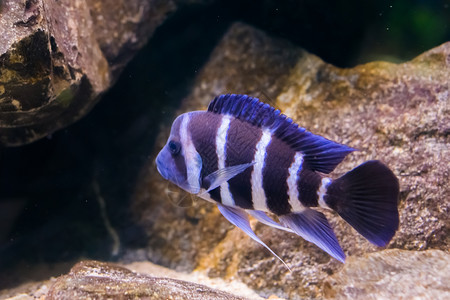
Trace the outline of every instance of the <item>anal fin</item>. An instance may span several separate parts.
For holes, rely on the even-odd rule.
[[[339,244],[335,235],[324,214],[321,213],[312,209],[306,209],[302,212],[280,216],[280,222],[287,227],[291,228],[294,232],[308,241],[313,243],[329,254],[333,257],[342,262],[345,262],[345,255]]]
[[[271,249],[255,234],[250,225],[246,212],[241,209],[230,207],[229,206],[217,205],[222,215],[231,223],[239,228],[247,234],[247,235],[270,251],[271,253],[285,265],[287,269],[291,270],[287,264]]]

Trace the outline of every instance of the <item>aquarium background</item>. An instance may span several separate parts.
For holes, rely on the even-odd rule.
[[[92,111],[78,122],[47,137],[27,145],[0,149],[0,289],[14,286],[18,282],[30,279],[39,280],[68,269],[79,258],[121,261],[124,250],[143,247],[146,243],[146,236],[140,226],[135,223],[129,209],[136,182],[147,163],[161,125],[171,123],[172,114],[188,94],[196,76],[225,32],[233,22],[239,21],[255,26],[272,36],[284,39],[318,56],[326,62],[345,68],[376,60],[400,63],[411,59],[423,52],[450,40],[450,9],[448,1],[185,1],[156,31],[147,44],[126,67],[113,87],[103,95]],[[114,241],[108,229],[109,224],[118,233],[121,244],[120,252],[114,251]]]

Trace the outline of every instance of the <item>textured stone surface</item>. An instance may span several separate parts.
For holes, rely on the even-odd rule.
[[[375,62],[357,66],[352,69],[340,69],[324,63],[314,57],[306,56],[298,62],[284,91],[279,95],[277,104],[287,114],[295,117],[300,123],[314,132],[352,146],[360,151],[351,155],[336,170],[335,174],[339,175],[366,160],[378,158],[387,163],[399,178],[401,191],[400,207],[400,229],[389,246],[406,249],[446,248],[450,243],[450,220],[448,215],[450,192],[446,180],[450,172],[450,150],[448,146],[450,139],[450,43],[446,43],[421,55],[409,62],[398,64]],[[339,231],[346,229],[340,226]]]
[[[93,261],[84,261],[77,264],[73,263],[64,271],[60,269],[57,273],[66,275],[43,281],[29,281],[13,288],[0,290],[0,299],[45,299],[51,288],[54,297],[56,292],[65,297],[76,291],[83,298],[91,291],[90,295],[91,299],[97,299],[105,297],[107,286],[117,285],[113,282],[119,282],[116,289],[123,289],[128,288],[131,294],[141,291],[148,293],[154,291],[165,300],[171,297],[164,298],[166,294],[177,295],[177,289],[170,290],[170,285],[183,289],[187,286],[194,288],[201,287],[200,292],[190,298],[201,297],[214,297],[211,299],[250,299],[257,300],[262,298],[244,284],[238,281],[229,282],[218,278],[210,278],[201,272],[184,273],[175,271],[146,261],[139,261],[127,264],[118,265]],[[139,283],[145,281],[156,284],[145,291],[144,285],[129,285],[125,282],[131,281]],[[225,298],[221,297],[229,293],[237,297]],[[86,288],[77,289],[77,283]],[[206,293],[204,285],[208,287]],[[116,299],[112,292],[111,297]],[[186,288],[186,293],[190,289]]]
[[[448,249],[450,244],[449,197],[448,179],[450,160],[449,140],[450,126],[449,98],[450,58],[450,43],[444,44],[423,54],[411,61],[401,64],[374,62],[348,69],[341,69],[325,63],[317,57],[280,40],[272,39],[259,31],[241,24],[235,24],[225,36],[198,77],[191,94],[185,101],[178,113],[189,110],[204,109],[214,96],[223,93],[247,93],[275,105],[309,131],[361,150],[348,156],[332,175],[337,177],[368,159],[382,159],[400,179],[401,195],[399,206],[400,228],[388,247],[413,250]],[[168,199],[167,192],[174,189],[157,174],[155,166],[151,163],[136,192],[134,210],[138,221],[148,233],[147,259],[178,269],[203,271],[210,276],[241,280],[263,296],[275,295],[292,299],[324,296],[323,282],[332,275],[339,273],[343,266],[316,247],[297,236],[255,223],[257,234],[291,266],[292,273],[264,249],[226,221],[212,204],[199,200],[190,208],[175,207]],[[366,253],[384,251],[372,245],[334,214],[326,213],[347,256],[357,258]],[[155,156],[166,140],[170,124],[163,127],[155,149]]]
[[[326,299],[399,299],[399,295],[403,299],[450,299],[450,253],[438,250],[430,250],[419,252],[393,249],[377,253],[372,253],[359,257],[350,257],[342,270],[325,281],[324,286],[324,294]]]
[[[212,278],[207,276],[202,272],[189,272],[191,273],[180,272],[157,265],[147,261],[139,261],[123,265],[125,267],[137,273],[149,275],[155,277],[162,277],[176,279],[208,286],[208,287],[224,291],[238,296],[255,300],[264,299],[259,296],[251,289],[241,282],[236,280],[232,281],[219,278]],[[276,297],[272,296],[272,299],[277,299]]]
[[[68,274],[57,278],[50,288],[47,294],[46,299],[105,299],[200,299],[245,299],[221,291],[212,289],[205,286],[189,282],[167,278],[154,277],[146,275],[134,273],[126,268],[112,264],[93,261],[82,261],[74,266]]]
[[[30,142],[47,135],[79,119],[95,104],[100,94],[110,87],[123,67],[146,41],[155,29],[175,7],[174,1],[103,1],[99,0],[81,1],[68,1],[27,0],[23,1],[5,0],[1,2],[0,21],[0,35],[2,39],[0,46],[0,145],[19,145]]]
[[[0,299],[15,300],[33,300],[37,299],[41,300],[45,300],[47,294],[49,290],[49,286],[53,283],[53,279],[41,282],[33,282],[35,281],[25,283],[18,286],[12,289],[4,290],[0,290]]]

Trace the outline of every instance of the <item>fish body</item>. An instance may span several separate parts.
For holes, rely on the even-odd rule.
[[[218,205],[220,211],[227,219],[269,250],[276,256],[274,252],[257,237],[249,225],[248,213],[266,225],[298,234],[321,248],[339,261],[344,262],[345,256],[325,216],[313,208],[318,207],[334,210],[368,240],[378,246],[384,246],[390,241],[398,227],[399,220],[397,206],[399,191],[398,180],[389,168],[378,161],[368,161],[339,178],[334,180],[327,175],[354,149],[308,132],[279,111],[255,98],[244,95],[221,95],[213,100],[206,111],[189,112],[181,115],[174,121],[168,141],[156,158],[157,167],[160,174],[186,191]],[[266,213],[274,213],[280,222],[274,221]]]

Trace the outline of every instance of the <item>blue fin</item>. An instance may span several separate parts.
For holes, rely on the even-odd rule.
[[[208,186],[206,193],[218,187],[223,183],[228,181],[232,178],[241,173],[251,166],[256,163],[246,163],[248,164],[243,164],[232,166],[226,167],[218,170],[204,177],[203,181],[203,185]]]
[[[272,250],[254,233],[249,223],[248,217],[246,213],[241,209],[230,207],[229,206],[217,205],[222,215],[231,223],[239,228],[255,241],[262,245],[267,249],[277,258],[291,271],[288,265]]]
[[[327,205],[334,210],[346,221],[362,235],[372,243],[378,246],[385,246],[391,240],[399,226],[398,202],[399,196],[399,181],[389,168],[379,161],[367,161],[331,183],[324,198]]]
[[[345,255],[338,242],[335,235],[324,214],[321,213],[312,209],[305,209],[303,212],[299,213],[284,215],[279,217],[282,224],[292,229],[294,232],[302,237],[306,240],[313,243],[338,260],[345,263]]]
[[[293,231],[292,230],[288,228],[283,226],[269,217],[266,213],[261,211],[255,210],[247,210],[246,212],[251,215],[255,218],[260,222],[271,227],[289,232],[293,233]]]
[[[256,98],[245,95],[226,94],[217,97],[209,104],[208,111],[220,114],[228,114],[253,125],[271,130],[273,134],[287,143],[296,151],[301,151],[304,155],[305,166],[314,171],[318,171],[327,174],[331,172],[348,154],[355,150],[349,147],[329,140],[325,138],[311,133],[300,127],[291,119],[269,105],[261,102]]]

